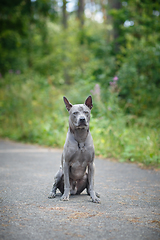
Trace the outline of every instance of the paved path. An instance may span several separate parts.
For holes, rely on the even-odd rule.
[[[64,202],[60,201],[60,194],[54,199],[47,198],[51,188],[54,175],[59,168],[61,151],[48,149],[0,140],[0,184],[1,218],[0,239],[11,240],[59,240],[67,239],[108,240],[112,239],[119,240],[151,240],[160,240],[160,172],[151,170],[144,170],[133,164],[112,162],[108,160],[96,159],[95,190],[101,194],[101,204],[92,203],[89,196],[85,192],[79,196],[71,196],[69,202]]]

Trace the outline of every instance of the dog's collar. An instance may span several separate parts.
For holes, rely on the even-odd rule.
[[[86,150],[85,143],[86,140],[88,136],[89,130],[89,128],[85,130],[87,131],[86,134],[87,132],[85,139],[84,137],[83,142],[80,142],[76,139],[75,132],[77,130],[76,128],[74,132],[73,129],[70,127],[69,129],[71,134],[73,134],[74,138],[74,139],[77,143],[79,149],[83,152]]]
[[[84,142],[80,143],[78,141],[78,148],[83,152],[84,152],[86,148],[85,147],[85,143]]]

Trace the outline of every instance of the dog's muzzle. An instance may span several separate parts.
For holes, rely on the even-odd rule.
[[[81,116],[83,117],[80,117],[78,122],[78,126],[87,126],[86,120],[85,117]]]

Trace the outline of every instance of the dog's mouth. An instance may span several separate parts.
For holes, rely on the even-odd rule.
[[[77,127],[79,128],[83,128],[87,127],[87,123],[85,122],[79,122]]]
[[[87,127],[87,124],[79,124],[77,128],[83,128]]]

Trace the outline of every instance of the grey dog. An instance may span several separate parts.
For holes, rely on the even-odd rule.
[[[66,97],[63,97],[66,107],[69,113],[69,128],[66,139],[63,152],[62,154],[61,165],[59,170],[55,176],[53,186],[51,191],[48,197],[53,199],[56,195],[57,187],[62,194],[61,200],[68,201],[70,195],[79,194],[85,189],[87,189],[87,193],[91,196],[92,202],[100,203],[99,194],[95,193],[94,188],[94,173],[95,169],[94,162],[94,149],[93,140],[89,129],[90,113],[93,106],[92,103],[92,98],[90,95],[86,100],[84,104],[79,104],[73,105],[68,101]]]

